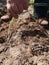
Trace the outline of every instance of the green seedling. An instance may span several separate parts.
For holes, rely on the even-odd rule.
[[[14,17],[13,16],[9,24],[8,35],[11,34],[11,30],[9,29],[11,29],[11,25],[12,25],[14,21]]]

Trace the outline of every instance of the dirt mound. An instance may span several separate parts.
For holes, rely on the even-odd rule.
[[[26,19],[21,18],[23,19],[18,20],[20,19],[16,20],[14,20],[14,21],[10,26],[11,35],[10,36],[10,41],[13,37],[14,34],[17,38],[17,34],[19,36],[20,34],[21,39],[25,41],[27,42],[25,43],[29,43],[31,38],[32,42],[36,41],[35,42],[49,43],[49,35],[43,27],[44,26],[41,26],[39,22],[37,21],[39,20],[35,21],[34,18]]]
[[[6,42],[2,44],[0,44],[0,65],[49,65],[49,36],[46,31],[38,22],[37,20],[35,23],[34,19],[30,18],[29,19],[25,19],[15,20],[14,21],[11,26],[10,29],[11,32],[7,39],[7,42]],[[6,29],[7,24],[4,28]]]
[[[45,29],[41,26],[39,22],[34,19],[33,17],[27,18],[26,15],[24,16],[21,17],[23,18],[19,18],[16,20],[17,19],[12,20],[15,22],[12,22],[11,26],[10,24],[10,28],[9,31],[10,29],[10,33],[8,36],[8,31],[9,23],[4,21],[0,21],[0,65],[49,65],[49,36]],[[5,41],[6,40],[8,41]]]

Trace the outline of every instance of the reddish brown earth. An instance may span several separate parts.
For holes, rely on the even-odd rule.
[[[34,19],[33,18],[27,19],[25,21],[25,16],[24,18],[22,17],[20,21],[19,19],[19,21],[15,19],[13,23],[11,24],[10,29],[10,33],[8,36],[9,22],[5,21],[0,21],[0,65],[49,65],[49,36],[45,29],[44,30],[43,26],[42,26],[37,22],[39,21],[34,21]]]
[[[49,65],[49,37],[47,33],[46,33],[44,28],[42,26],[38,25],[38,23],[37,22],[33,22],[33,20],[29,20],[29,18],[25,23],[24,20],[22,20],[19,22],[18,23],[15,19],[14,21],[10,28],[11,28],[10,31],[11,29],[11,33],[8,37],[8,39],[7,37],[8,23],[3,22],[1,25],[0,30],[1,28],[0,38],[6,38],[4,40],[6,41],[4,43],[0,43],[0,65]],[[7,39],[7,41],[5,40]]]

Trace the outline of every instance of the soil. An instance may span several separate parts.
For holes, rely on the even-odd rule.
[[[25,16],[23,19],[23,15],[21,19],[17,18],[19,19],[15,19],[12,21],[14,21],[10,26],[10,30],[9,27],[9,20],[8,22],[6,21],[0,21],[0,65],[49,65],[49,35],[46,30],[47,29],[42,28],[44,27],[40,25],[38,21],[37,19],[37,21],[33,19],[35,18],[31,17],[27,19],[26,18]],[[8,33],[8,28],[10,31],[9,35]]]

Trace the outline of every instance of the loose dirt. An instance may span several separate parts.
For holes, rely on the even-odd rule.
[[[0,21],[0,65],[49,65],[49,36],[47,32],[43,27],[43,26],[40,25],[38,21],[35,21],[33,17],[31,17],[27,19],[26,18],[25,16],[23,19],[23,15],[21,19],[18,19],[20,18],[12,20],[15,21],[11,24],[10,29],[9,28],[9,22],[5,21]],[[10,34],[8,34],[8,29],[10,30]]]

